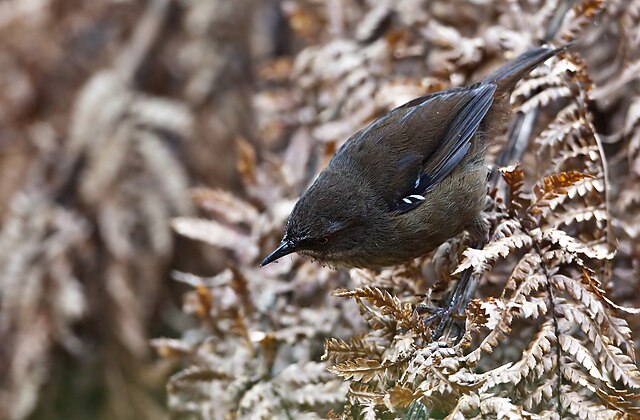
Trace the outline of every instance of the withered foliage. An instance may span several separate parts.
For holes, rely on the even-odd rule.
[[[160,354],[189,361],[168,383],[172,411],[204,418],[516,418],[629,418],[640,416],[640,372],[636,364],[637,288],[640,133],[637,81],[640,2],[562,2],[404,1],[360,2],[344,0],[324,3],[296,1],[282,3],[295,36],[307,45],[294,57],[267,64],[259,74],[271,82],[258,90],[255,103],[260,139],[284,147],[277,154],[241,143],[239,164],[247,194],[246,199],[218,190],[195,189],[193,199],[206,217],[174,219],[174,228],[182,235],[228,250],[230,268],[211,279],[178,272],[174,277],[194,288],[185,297],[185,309],[201,321],[201,327],[187,332],[180,340],[158,339],[154,343]],[[495,139],[490,159],[495,168],[489,184],[484,217],[491,227],[489,242],[481,249],[471,249],[466,234],[451,239],[434,252],[409,264],[376,272],[354,269],[348,277],[300,257],[285,258],[278,264],[258,270],[257,262],[278,240],[292,203],[340,144],[352,133],[385,111],[418,95],[475,81],[501,62],[538,44],[541,39],[556,46],[575,41],[574,47],[534,71],[513,93],[514,113],[503,138]],[[431,338],[437,323],[425,323],[422,303],[438,307],[463,275],[471,278],[466,295],[470,302],[437,340]],[[323,340],[324,354],[317,350]]]
[[[164,407],[157,389],[167,388],[169,409],[176,418],[410,418],[640,418],[640,375],[636,362],[640,324],[638,287],[640,248],[640,2],[636,0],[499,0],[169,0],[94,2],[75,0],[0,0],[0,407],[0,418],[161,418]],[[514,110],[503,136],[493,140],[488,163],[493,166],[484,215],[492,230],[484,249],[472,249],[466,233],[451,239],[430,255],[380,272],[364,270],[337,271],[294,255],[260,270],[258,261],[277,244],[292,205],[346,138],[383,113],[419,95],[476,81],[507,60],[545,41],[557,47],[573,40],[575,46],[534,71],[512,94]],[[443,306],[457,281],[469,278],[463,307],[435,341],[427,307]],[[183,295],[183,314],[173,306],[170,287]],[[152,345],[162,360],[152,365],[148,342],[155,335]]]
[[[178,39],[180,48],[197,43],[202,49],[215,42],[207,31],[207,17],[218,13],[203,1],[180,5],[169,0],[145,2],[88,2],[69,0],[35,1],[0,1],[0,342],[0,419],[43,418],[159,418],[165,412],[162,394],[170,365],[150,365],[153,355],[148,340],[175,322],[175,309],[167,295],[168,275],[175,253],[175,235],[169,222],[174,217],[193,213],[188,188],[198,176],[197,163],[189,159],[194,138],[204,122],[197,111],[210,103],[181,92],[213,63],[194,63],[202,54],[189,50],[176,60],[171,41]],[[165,86],[166,55],[180,75],[171,87]],[[197,93],[205,96],[217,87],[206,83]],[[207,145],[197,144],[198,154],[207,154]],[[221,132],[209,126],[212,135]],[[204,18],[199,26],[191,21]],[[228,113],[234,106],[225,104]]]

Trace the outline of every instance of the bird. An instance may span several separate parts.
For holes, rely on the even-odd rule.
[[[481,81],[465,87],[451,88],[414,99],[390,111],[351,136],[338,150],[312,184],[299,198],[286,222],[284,236],[279,246],[260,263],[261,267],[295,252],[334,267],[379,269],[404,263],[429,253],[446,241],[465,230],[480,243],[488,234],[488,227],[480,215],[485,203],[489,170],[485,162],[487,143],[498,135],[511,110],[509,98],[517,82],[542,63],[564,50],[567,46],[558,48],[541,47],[529,50],[503,65]]]

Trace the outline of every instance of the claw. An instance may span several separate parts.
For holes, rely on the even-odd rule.
[[[453,291],[446,304],[443,308],[434,308],[423,304],[417,305],[416,309],[418,313],[422,313],[429,312],[433,314],[425,318],[423,322],[427,325],[432,323],[437,319],[441,319],[432,334],[432,340],[435,341],[441,337],[445,329],[453,318],[459,317],[461,310],[463,313],[467,303],[464,296],[469,282],[472,281],[472,271],[467,268],[457,283]],[[471,247],[477,249],[483,248],[485,243],[482,239],[477,239],[472,242]],[[464,334],[464,325],[461,330]],[[461,333],[458,337],[459,339],[462,335]],[[477,278],[473,281],[478,282]]]
[[[419,304],[416,306],[416,310],[418,314],[423,314],[429,312],[429,313],[433,313],[437,312],[441,310],[441,308],[436,307],[428,306],[424,304]]]
[[[439,319],[438,325],[433,331],[432,336],[432,340],[434,341],[440,338],[447,324],[452,317],[454,310],[454,303],[450,302],[446,307],[440,308],[433,308],[420,305],[428,309],[429,312],[433,312],[433,314],[425,318],[423,321],[425,325],[428,325]]]
[[[439,319],[440,320],[432,335],[432,340],[437,340],[441,335],[445,327],[453,312],[454,308],[453,302],[445,307],[441,308],[433,307],[422,304],[417,305],[416,310],[419,314],[430,313],[430,315],[423,319],[424,326],[431,324],[435,321]]]
[[[446,308],[439,308],[436,312],[429,316],[424,319],[423,321],[425,325],[431,324],[434,321],[439,318],[442,318],[446,316]]]
[[[437,326],[433,331],[432,336],[432,340],[434,341],[440,338],[452,318],[456,317],[459,311],[463,299],[463,295],[471,276],[471,271],[467,270],[462,277],[457,283],[452,294],[443,308],[430,308],[425,305],[419,305],[419,310],[433,312],[433,314],[423,320],[426,326],[439,318],[440,320]]]

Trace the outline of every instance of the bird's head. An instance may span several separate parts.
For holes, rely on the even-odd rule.
[[[323,173],[298,201],[288,219],[285,229],[284,237],[280,245],[262,261],[261,266],[266,265],[286,255],[296,252],[333,265],[342,265],[357,249],[367,232],[367,225],[372,222],[372,217],[366,217],[366,200],[362,198],[363,193],[362,189],[355,188],[343,179],[334,175]]]

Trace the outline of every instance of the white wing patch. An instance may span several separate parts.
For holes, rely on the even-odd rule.
[[[416,207],[421,204],[425,200],[425,196],[421,194],[417,193],[418,192],[426,189],[421,186],[427,182],[429,178],[423,174],[417,178],[414,189],[410,193],[410,194],[402,198],[398,209],[402,211],[408,211]]]
[[[413,206],[418,204],[425,200],[425,197],[421,195],[417,194],[413,194],[406,197],[402,198],[402,201],[413,208]]]

